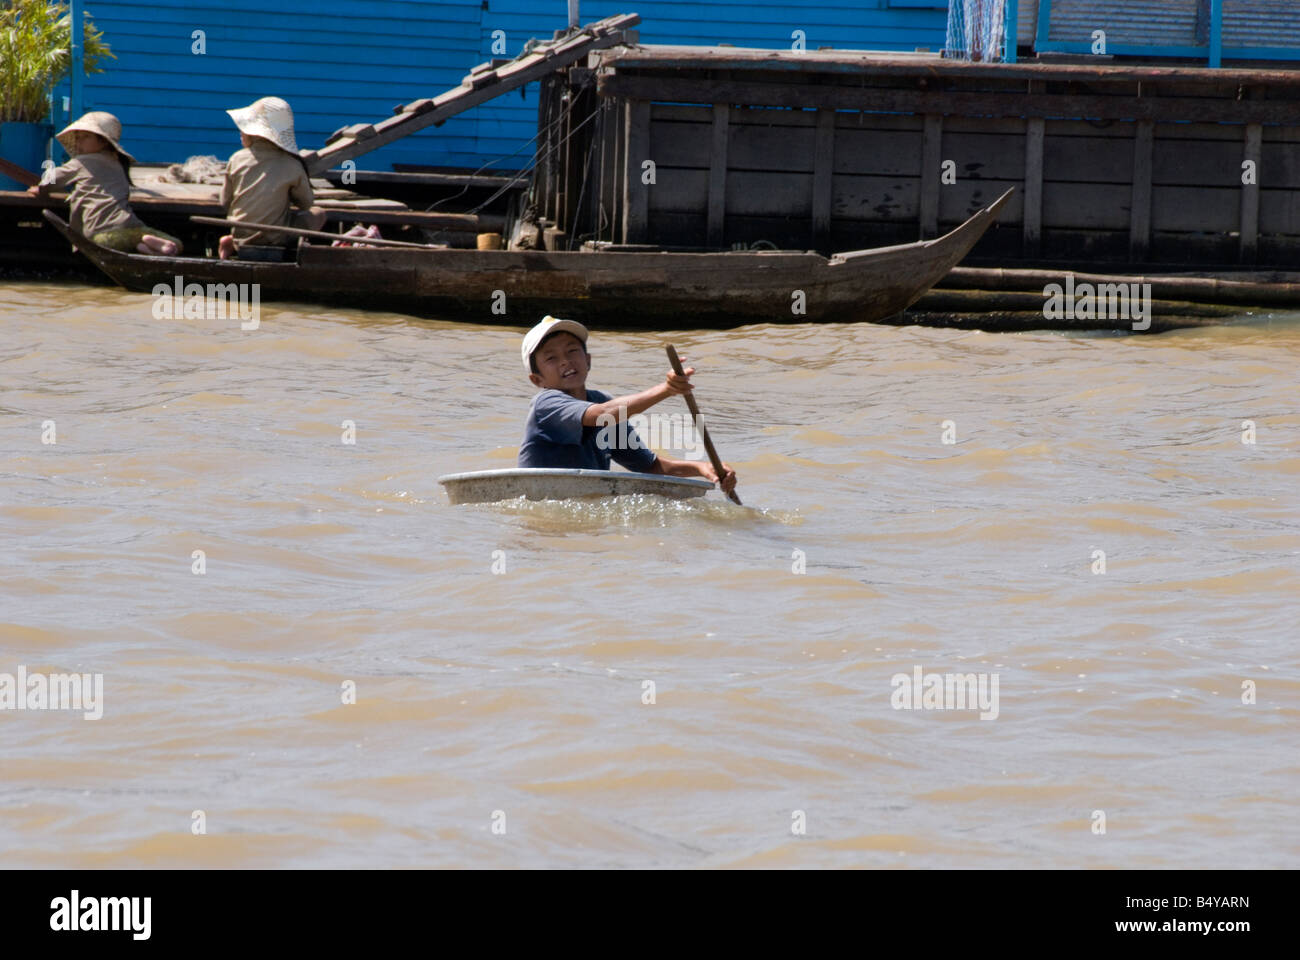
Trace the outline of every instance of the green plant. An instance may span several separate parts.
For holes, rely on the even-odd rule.
[[[71,68],[71,16],[67,5],[46,0],[0,0],[0,122],[22,121],[43,122],[49,111],[48,99],[51,89],[66,78]],[[87,15],[84,19],[84,66],[86,74],[102,72],[101,63],[107,58],[116,58]]]

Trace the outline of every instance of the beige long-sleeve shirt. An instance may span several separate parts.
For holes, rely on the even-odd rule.
[[[256,139],[250,147],[239,150],[229,160],[220,199],[227,212],[228,219],[286,226],[290,224],[291,203],[305,210],[314,204],[314,193],[303,164],[291,154],[262,139]],[[284,234],[236,228],[233,233],[237,244],[279,244],[287,238]]]
[[[145,226],[132,211],[129,202],[130,186],[125,172],[116,154],[110,150],[102,150],[97,152],[79,155],[60,167],[48,171],[42,179],[42,185],[65,187],[70,185],[69,200],[71,210],[70,225],[89,239],[103,231],[122,228]]]

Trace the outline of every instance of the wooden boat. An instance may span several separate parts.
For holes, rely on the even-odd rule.
[[[452,504],[484,503],[523,498],[530,500],[558,500],[640,494],[652,494],[679,500],[705,496],[715,485],[706,480],[622,471],[607,471],[580,469],[518,468],[452,474],[439,477],[438,482],[444,486]]]
[[[302,245],[296,261],[279,263],[122,253],[96,245],[47,209],[44,217],[102,271],[128,290],[149,292],[162,283],[171,287],[179,276],[185,285],[257,284],[260,300],[314,301],[372,309],[388,309],[451,320],[530,325],[547,313],[605,326],[730,326],[749,323],[881,321],[903,312],[960,262],[994,221],[1010,190],[946,235],[927,241],[823,256],[815,252],[741,251],[695,253],[609,250],[551,251],[523,250],[395,249]]]

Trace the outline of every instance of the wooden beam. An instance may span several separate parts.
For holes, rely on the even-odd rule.
[[[640,19],[635,13],[608,18],[590,26],[585,31],[558,43],[546,44],[531,53],[495,70],[472,72],[460,85],[433,98],[415,101],[400,113],[372,125],[356,124],[344,129],[342,137],[317,151],[302,151],[309,173],[315,174],[347,160],[379,148],[434,124],[440,124],[450,117],[578,61],[591,51],[623,43],[623,28],[634,26]],[[352,136],[347,131],[368,132],[363,140]]]
[[[573,91],[564,84],[557,86],[557,92],[564,91],[559,95],[560,109],[557,133],[558,141],[558,150],[556,158],[557,172],[557,195],[554,222],[555,229],[567,232],[570,228],[570,206],[572,197],[570,189],[572,174],[571,154],[574,146],[572,138]]]
[[[920,175],[919,230],[920,239],[930,239],[938,235],[939,192],[941,185],[941,168],[942,116],[938,114],[925,114],[923,129],[921,171]]]
[[[619,241],[624,234],[626,218],[626,208],[623,200],[626,187],[626,146],[624,133],[625,125],[626,102],[618,102],[614,103],[610,119],[612,127],[611,134],[614,146],[612,163],[613,179],[611,186],[611,202],[610,237],[611,241]]]
[[[325,210],[327,222],[354,223],[415,227],[424,229],[467,233],[490,232],[501,232],[505,224],[505,215],[433,213],[421,211],[373,210],[363,207],[333,206],[321,202],[320,207]]]
[[[606,101],[598,103],[597,108],[600,114],[596,122],[600,139],[599,194],[596,229],[593,240],[597,242],[615,239],[606,232],[611,222],[612,212],[616,204],[616,196],[614,190],[614,152],[615,146],[613,120],[616,115],[616,105]]]
[[[623,199],[625,218],[622,243],[644,243],[648,233],[648,202],[650,186],[642,182],[643,162],[650,159],[649,136],[650,101],[645,99],[631,101],[626,112],[624,139],[626,145],[624,193]]]
[[[835,134],[835,112],[831,110],[819,110],[816,125],[812,203],[813,244],[815,248],[826,251],[830,240]]]
[[[1152,186],[1154,131],[1154,123],[1148,119],[1136,123],[1134,140],[1132,185],[1130,219],[1130,259],[1134,262],[1144,262],[1148,257],[1151,232]]]
[[[551,155],[552,140],[551,133],[551,121],[555,118],[554,103],[555,77],[547,77],[538,83],[537,110],[537,166],[533,174],[534,191],[533,202],[537,204],[537,214],[547,221],[552,216],[551,199],[555,194],[554,180],[555,162]]]
[[[1027,100],[1021,92],[961,92],[853,86],[836,86],[790,83],[694,80],[669,77],[614,74],[602,76],[597,85],[600,95],[678,103],[731,103],[807,109],[859,110],[892,113],[937,114],[998,117],[1072,117],[1090,119],[1145,120],[1168,122],[1295,124],[1298,108],[1295,100],[1238,100],[1227,97],[1092,95],[1046,94]]]
[[[1240,244],[1239,260],[1243,263],[1255,263],[1257,256],[1259,225],[1259,181],[1262,150],[1262,126],[1256,123],[1246,124],[1244,140],[1243,161],[1252,161],[1255,182],[1249,184],[1243,183],[1241,189]]]
[[[1023,232],[1023,249],[1025,257],[1038,257],[1041,252],[1042,226],[1045,120],[1040,117],[1031,117],[1026,121]]]
[[[1209,86],[1219,83],[1259,83],[1291,87],[1297,82],[1293,68],[1227,68],[1208,73],[1202,64],[1167,66],[1146,63],[1098,62],[1096,58],[1074,63],[1053,63],[1031,60],[1014,64],[970,62],[905,52],[851,50],[809,51],[803,54],[755,48],[650,45],[638,48],[624,48],[596,54],[601,68],[649,70],[666,73],[679,69],[791,71],[820,74],[815,81],[820,84],[836,74],[850,78],[847,82],[858,83],[865,77],[936,77],[944,79],[1006,80],[1021,81],[1032,78],[1053,82],[1075,81],[1083,83],[1140,81],[1149,84],[1188,80]],[[1048,27],[1048,18],[1036,16],[1037,26],[1040,31]],[[1043,0],[1028,0],[1041,11]],[[1021,45],[1031,46],[1036,40],[1025,39]]]
[[[721,246],[725,241],[725,202],[728,156],[729,124],[729,105],[724,103],[713,105],[712,117],[707,230],[708,244],[714,247]]]

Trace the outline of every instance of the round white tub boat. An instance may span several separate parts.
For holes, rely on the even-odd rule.
[[[446,490],[451,504],[484,503],[523,498],[530,500],[555,500],[640,494],[652,494],[675,499],[703,497],[715,484],[700,478],[687,478],[623,471],[607,471],[579,469],[516,468],[444,475],[437,480]]]

